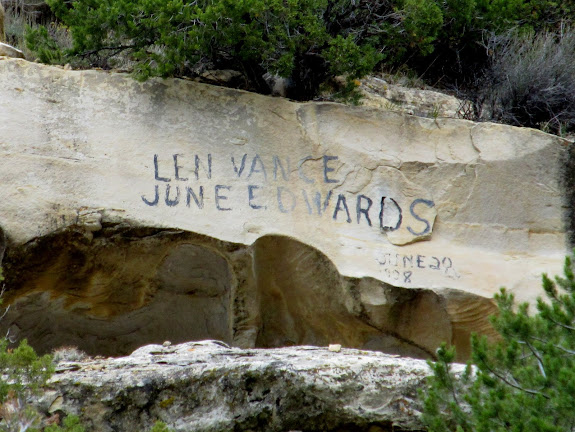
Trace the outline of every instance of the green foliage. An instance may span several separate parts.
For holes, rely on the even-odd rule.
[[[85,432],[85,428],[81,425],[80,420],[77,416],[69,415],[63,420],[62,425],[53,425],[47,426],[44,430],[44,432]]]
[[[491,320],[501,339],[495,343],[488,343],[485,337],[472,336],[472,358],[465,372],[457,378],[453,371],[454,350],[443,347],[438,350],[438,362],[430,364],[434,374],[429,379],[424,401],[424,420],[431,432],[458,431],[500,431],[547,432],[572,431],[575,427],[575,282],[571,259],[567,257],[564,269],[564,277],[557,277],[553,280],[543,275],[543,286],[547,301],[537,299],[537,313],[529,314],[529,306],[524,303],[515,308],[513,295],[502,289],[496,298],[500,313]]]
[[[165,423],[160,421],[156,421],[153,427],[150,431],[151,432],[172,432],[172,430],[168,428],[166,424]]]
[[[433,0],[405,0],[403,7],[405,15],[404,23],[406,40],[410,47],[418,46],[421,54],[426,55],[433,51],[433,44],[443,24],[443,14],[439,6]]]
[[[386,57],[391,61],[397,61],[409,53],[427,54],[433,51],[433,43],[443,24],[442,10],[435,0],[368,1],[334,0],[199,0],[195,1],[125,0],[47,0],[53,12],[70,33],[73,41],[72,48],[65,51],[66,58],[61,58],[61,49],[53,45],[46,32],[35,31],[28,38],[28,47],[44,62],[61,62],[80,59],[88,60],[91,65],[106,68],[115,67],[122,61],[131,63],[136,78],[142,80],[155,76],[190,76],[211,68],[240,70],[251,89],[263,92],[270,91],[262,77],[266,72],[289,78],[291,98],[307,99],[316,95],[321,83],[336,75],[346,75],[352,80],[370,72]]]
[[[50,356],[38,356],[24,339],[15,349],[9,349],[7,340],[3,337],[0,341],[0,414],[3,420],[0,424],[0,430],[9,432],[25,430],[36,431],[41,426],[42,416],[29,401],[32,396],[39,394],[54,370]],[[83,432],[77,430],[69,432]]]
[[[5,339],[0,339],[0,373],[2,377],[0,381],[0,403],[4,403],[10,395],[21,395],[36,394],[44,385],[53,372],[54,368],[50,356],[46,356],[38,357],[32,348],[27,344],[26,339],[22,341],[17,348],[12,349],[8,349],[8,341]]]
[[[0,424],[0,431],[13,432],[26,430],[35,431],[41,426],[42,417],[34,407],[28,403],[32,396],[39,394],[54,370],[51,357],[47,356],[39,357],[24,339],[15,349],[8,348],[9,342],[3,337],[0,341],[0,416],[2,420]],[[83,430],[66,430],[66,432],[83,432]],[[3,279],[0,267],[0,283]]]
[[[28,27],[25,35],[25,39],[27,47],[36,54],[40,62],[48,64],[59,64],[64,61],[64,57],[62,49],[58,44],[55,38],[49,34],[47,27],[43,26],[37,27]]]
[[[262,76],[267,72],[289,77],[302,92],[314,92],[327,75],[337,73],[348,73],[355,77],[370,71],[381,57],[371,46],[360,46],[354,37],[333,37],[328,33],[323,18],[328,2],[324,0],[246,0],[242,1],[224,0],[207,0],[192,2],[177,0],[167,2],[156,0],[99,0],[83,1],[47,0],[58,18],[68,27],[73,39],[73,48],[66,54],[90,59],[91,63],[103,67],[112,67],[118,54],[122,53],[135,63],[134,76],[142,81],[152,76],[173,76],[192,75],[197,71],[207,68],[231,68],[241,71],[256,90],[263,90],[265,86]]]
[[[32,394],[37,394],[51,376],[54,370],[51,357],[47,355],[38,358],[32,347],[28,345],[26,340],[22,340],[18,347],[13,349],[8,348],[9,341],[4,337],[0,341],[0,404],[5,403],[8,398],[21,397],[26,397]],[[1,266],[0,268],[0,283],[4,280]]]
[[[348,83],[326,98],[356,103],[360,95],[351,82],[375,70],[392,72],[408,69],[432,85],[458,90],[462,98],[473,101],[475,118],[490,119],[523,126],[538,127],[558,133],[571,132],[575,127],[574,69],[573,32],[569,29],[575,18],[575,1],[532,0],[151,0],[46,0],[58,22],[44,27],[29,27],[26,38],[27,46],[41,62],[56,64],[70,63],[75,67],[118,68],[131,71],[136,79],[145,80],[151,77],[196,76],[213,69],[232,69],[242,76],[231,85],[266,94],[272,91],[268,75],[285,77],[285,96],[299,101],[318,97],[321,88],[328,88],[336,76],[344,76]]]
[[[325,53],[325,58],[330,66],[330,72],[334,75],[343,75],[347,74],[349,79],[352,80],[356,78],[360,78],[372,71],[383,56],[379,53],[370,45],[363,46],[359,46],[354,42],[353,38],[350,34],[345,38],[339,35],[329,41],[329,46]]]

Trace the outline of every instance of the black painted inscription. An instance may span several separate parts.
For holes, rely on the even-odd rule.
[[[283,187],[277,187],[277,199],[278,209],[283,213],[291,213],[295,209],[296,205],[296,197],[290,189]]]
[[[256,199],[255,195],[257,190],[262,188],[260,186],[254,185],[249,185],[248,188],[248,196],[249,206],[254,209],[267,209],[267,207],[262,205],[256,204]]]
[[[416,212],[416,206],[419,204],[432,208],[435,205],[433,201],[422,199],[416,199],[411,203],[410,208],[410,212],[413,217],[417,220],[425,224],[425,228],[419,232],[414,231],[409,225],[406,229],[412,234],[418,236],[424,235],[429,233],[431,229],[430,223],[425,219],[419,216]]]
[[[290,157],[277,155],[263,157],[258,154],[234,154],[222,160],[214,160],[211,153],[191,154],[176,153],[161,156],[155,153],[152,158],[154,182],[151,190],[141,195],[142,202],[149,207],[175,207],[186,208],[192,211],[215,210],[219,212],[228,212],[236,210],[260,212],[270,211],[285,214],[299,212],[315,217],[324,217],[334,223],[356,225],[388,232],[405,229],[414,236],[424,236],[431,232],[433,222],[425,218],[425,210],[435,206],[434,201],[418,198],[406,202],[397,197],[341,191],[338,186],[342,180],[338,174],[342,163],[337,155],[309,156],[292,159],[298,163],[292,164]],[[388,254],[379,262],[390,270],[390,277],[410,284],[415,271],[425,270],[447,271],[452,264],[450,258],[418,255],[397,258],[399,264],[392,266],[392,256]],[[406,270],[394,269],[401,266]]]
[[[223,201],[227,200],[228,196],[222,194],[226,192],[224,191],[229,191],[231,190],[231,186],[221,185],[216,185],[215,188],[215,200],[216,208],[220,211],[229,211],[233,209],[231,208],[225,207],[220,203]]]
[[[460,276],[455,270],[452,258],[445,256],[432,256],[416,254],[383,253],[377,261],[381,265],[386,276],[394,281],[401,281],[404,283],[412,283],[412,277],[424,271],[431,271],[440,273],[451,278],[459,278]]]

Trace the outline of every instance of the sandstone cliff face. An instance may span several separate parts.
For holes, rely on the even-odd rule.
[[[465,357],[469,331],[490,332],[486,316],[494,310],[490,298],[504,284],[521,300],[533,300],[539,293],[540,273],[559,271],[567,249],[570,214],[567,142],[534,130],[444,118],[429,119],[366,107],[351,107],[328,103],[299,103],[180,80],[154,80],[141,84],[124,75],[95,71],[71,71],[15,60],[0,60],[0,182],[0,223],[8,239],[4,263],[9,311],[0,325],[14,337],[26,337],[42,352],[63,344],[73,344],[93,354],[125,354],[146,343],[214,338],[242,347],[337,344],[428,358],[442,339],[455,344]]]

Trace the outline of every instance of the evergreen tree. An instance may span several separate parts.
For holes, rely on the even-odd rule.
[[[499,313],[491,320],[500,337],[496,343],[489,343],[485,337],[472,336],[472,357],[464,373],[457,377],[453,370],[454,349],[443,346],[438,350],[438,361],[430,364],[434,374],[429,378],[424,400],[424,421],[431,432],[458,431],[462,432],[481,431],[554,432],[575,430],[575,280],[571,259],[567,257],[565,263],[563,277],[557,277],[553,280],[543,274],[543,284],[546,300],[538,299],[535,313],[530,314],[528,304],[514,305],[514,296],[503,289],[496,297]]]

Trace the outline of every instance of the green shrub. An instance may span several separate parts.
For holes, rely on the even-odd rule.
[[[85,432],[85,429],[81,423],[79,418],[73,415],[69,415],[62,421],[62,426],[58,425],[53,425],[47,426],[44,430],[44,432]]]
[[[546,32],[535,34],[512,35],[501,39],[492,47],[493,54],[490,67],[486,72],[486,78],[481,88],[482,109],[488,112],[493,119],[514,125],[541,128],[558,134],[575,130],[575,32],[566,28],[561,34]]]
[[[26,45],[30,50],[34,52],[40,62],[48,64],[61,64],[64,60],[64,56],[62,46],[57,42],[55,37],[50,34],[46,26],[33,27],[29,26],[26,31],[25,38]]]
[[[29,404],[29,400],[33,395],[38,395],[44,385],[53,372],[54,368],[50,356],[39,357],[24,339],[15,349],[8,349],[9,341],[5,338],[0,338],[0,416],[2,420],[0,424],[0,430],[12,432],[23,431],[41,426],[41,417],[34,407]],[[3,280],[2,271],[0,267],[0,284]]]
[[[48,0],[49,4],[57,16],[69,30],[73,39],[73,46],[67,55],[88,60],[91,65],[107,68],[116,66],[120,55],[134,63],[134,76],[142,80],[155,76],[190,76],[208,69],[234,69],[240,71],[251,88],[261,92],[270,92],[262,76],[267,72],[290,78],[291,96],[297,99],[309,98],[316,94],[320,84],[330,75],[345,73],[354,78],[371,70],[382,56],[354,36],[334,37],[328,32],[323,19],[328,0],[247,0],[243,1],[221,0],[189,2],[181,0],[167,2],[160,0],[100,0],[82,1]],[[40,56],[37,45],[31,44],[31,48]]]
[[[571,0],[560,2],[549,0],[445,0],[436,2],[441,8],[443,16],[443,24],[433,44],[433,51],[424,57],[415,52],[404,56],[401,60],[423,77],[431,84],[458,90],[467,98],[477,90],[477,81],[491,64],[491,57],[490,47],[485,42],[494,36],[498,38],[514,30],[517,34],[538,33],[547,31],[559,33],[575,20],[575,2]]]
[[[547,300],[538,299],[536,313],[529,315],[529,306],[524,303],[515,308],[513,295],[503,290],[495,297],[500,311],[492,320],[501,340],[492,344],[477,336],[472,336],[472,358],[464,374],[456,378],[451,363],[454,357],[454,350],[441,347],[438,351],[438,362],[430,363],[434,375],[429,378],[424,400],[424,420],[430,432],[463,431],[493,431],[556,432],[573,430],[575,423],[575,281],[571,259],[567,257],[564,269],[564,277],[556,277],[554,281],[543,275],[543,286]]]
[[[166,424],[165,423],[160,421],[156,421],[153,426],[150,432],[172,432],[172,430],[168,428]]]
[[[327,98],[356,102],[358,94],[353,85],[354,80],[374,71],[411,71],[432,85],[454,89],[464,98],[474,100],[477,115],[487,112],[489,118],[517,125],[538,127],[555,132],[573,130],[573,37],[569,27],[575,17],[575,1],[531,0],[173,0],[46,0],[59,22],[43,28],[30,27],[26,39],[28,47],[40,61],[47,63],[70,63],[76,67],[116,68],[132,71],[135,78],[197,76],[211,69],[233,69],[242,76],[232,85],[266,94],[271,93],[270,74],[285,78],[285,95],[296,100],[312,99],[335,82],[334,77],[344,75],[348,81]]]
[[[372,71],[382,59],[394,62],[414,53],[425,55],[433,51],[433,44],[443,24],[442,9],[435,0],[374,1],[370,0],[201,0],[197,1],[125,0],[47,0],[62,25],[70,32],[73,42],[66,59],[60,59],[59,48],[50,42],[46,32],[36,32],[29,37],[29,46],[41,61],[85,61],[92,66],[111,68],[127,62],[133,67],[135,77],[142,80],[154,76],[193,76],[209,69],[235,69],[243,74],[247,88],[267,94],[269,89],[263,77],[267,73],[276,74],[288,79],[288,96],[297,99],[309,99],[316,95],[321,83],[337,75],[346,75],[350,81]]]

